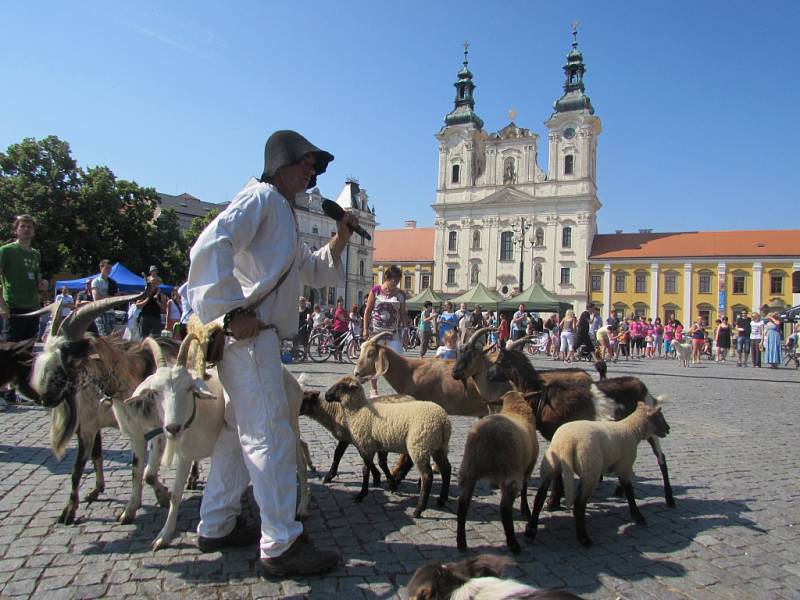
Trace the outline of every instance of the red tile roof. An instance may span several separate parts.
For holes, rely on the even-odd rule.
[[[373,261],[377,263],[388,262],[432,262],[434,254],[435,228],[409,228],[389,230],[376,230],[375,233]]]
[[[741,256],[745,257],[772,256],[800,256],[800,230],[767,230],[753,231],[739,230],[737,231],[717,231],[615,234],[598,234],[594,238],[590,259],[596,260],[607,259],[709,257],[717,258]]]

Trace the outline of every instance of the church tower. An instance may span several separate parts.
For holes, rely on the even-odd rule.
[[[549,181],[589,180],[593,193],[596,189],[596,156],[597,138],[601,131],[600,119],[596,117],[589,97],[585,95],[584,76],[586,70],[577,40],[577,24],[573,22],[573,39],[572,48],[567,57],[567,63],[563,67],[565,74],[564,93],[554,104],[555,111],[545,124],[549,131],[549,154],[547,174]]]

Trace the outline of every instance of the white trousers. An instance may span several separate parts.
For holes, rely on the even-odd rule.
[[[222,537],[230,533],[241,510],[241,496],[251,480],[261,516],[261,557],[275,557],[284,553],[304,529],[296,519],[296,438],[290,422],[290,410],[283,382],[278,339],[274,330],[266,330],[256,337],[227,345],[218,372],[226,395],[225,424],[215,445],[211,459],[211,466],[201,504],[198,535],[215,538]]]

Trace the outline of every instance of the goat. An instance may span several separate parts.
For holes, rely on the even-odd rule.
[[[35,337],[21,342],[0,342],[0,387],[7,384],[13,384],[22,395],[32,400],[38,400],[38,394],[30,387],[29,382],[33,357],[33,350],[35,343]]]
[[[458,562],[448,563],[434,560],[423,565],[416,570],[406,589],[408,600],[502,600],[506,599],[529,600],[581,600],[581,598],[569,592],[560,590],[540,590],[511,579],[502,579],[505,568],[513,562],[510,558],[484,554]]]
[[[538,429],[547,440],[551,440],[558,427],[569,421],[582,420],[620,420],[635,411],[639,402],[644,402],[653,408],[659,401],[650,394],[644,383],[636,377],[619,377],[587,384],[576,383],[564,384],[557,381],[545,382],[541,374],[533,366],[525,355],[515,350],[502,350],[486,375],[490,381],[510,381],[518,391],[537,393],[534,403]],[[651,436],[648,441],[658,461],[663,481],[666,504],[671,507],[675,506],[666,460],[657,436]],[[557,504],[560,488],[557,484],[550,505],[551,510]]]
[[[638,525],[646,525],[646,521],[636,505],[631,479],[638,445],[642,440],[655,436],[665,437],[670,429],[661,412],[661,407],[649,407],[642,402],[638,404],[635,410],[623,420],[598,422],[584,421],[573,421],[562,426],[555,433],[542,462],[540,483],[525,534],[532,539],[536,536],[538,520],[548,488],[554,478],[563,480],[567,507],[573,507],[577,537],[580,543],[587,546],[592,543],[586,531],[585,514],[588,499],[603,475],[612,471],[617,474],[626,496],[631,516]],[[577,475],[580,481],[578,496],[575,497],[573,475]]]
[[[44,406],[50,409],[50,434],[55,457],[61,459],[73,434],[78,434],[78,449],[72,473],[72,485],[69,500],[58,519],[59,523],[74,524],[79,501],[78,488],[90,451],[96,474],[96,487],[87,497],[88,502],[95,501],[104,490],[101,429],[107,427],[130,429],[126,418],[137,418],[136,411],[121,410],[121,403],[113,403],[112,411],[108,409],[109,402],[100,402],[105,398],[126,399],[139,382],[154,371],[155,363],[152,354],[140,344],[125,342],[115,336],[104,337],[83,336],[95,317],[119,304],[124,304],[139,298],[139,294],[107,298],[80,307],[62,320],[60,302],[32,314],[39,314],[52,309],[51,329],[43,351],[34,361],[31,384]],[[163,450],[163,435],[153,439],[147,468],[143,470],[146,441],[130,438],[133,447],[132,478],[133,486],[130,499],[118,519],[124,523],[131,522],[140,505],[142,476],[153,487],[160,506],[167,506],[170,493],[158,479],[158,470]],[[164,340],[165,350],[173,359],[177,348],[175,344]],[[137,414],[154,423],[156,415]]]

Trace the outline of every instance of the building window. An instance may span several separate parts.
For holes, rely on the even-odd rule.
[[[456,283],[455,274],[455,267],[451,267],[447,269],[447,280],[446,280],[448,285],[453,285]]]
[[[664,323],[670,322],[674,320],[676,316],[677,308],[673,305],[669,305],[664,307]]]
[[[620,321],[622,321],[628,314],[627,305],[620,303],[614,305],[613,310],[614,317]]]
[[[481,237],[480,232],[479,230],[475,230],[474,232],[473,230],[472,241],[472,249],[480,249],[481,243]]]
[[[334,287],[329,287],[328,290],[327,299],[327,303],[330,305],[335,305],[336,299],[336,288]]]
[[[746,294],[745,279],[745,274],[733,274],[733,285],[732,294]]]
[[[783,275],[779,273],[772,273],[770,276],[770,294],[783,294]]]
[[[426,289],[430,287],[430,275],[428,274],[423,274],[421,277],[421,288],[422,290]]]
[[[363,291],[358,291],[358,295],[357,296],[358,300],[357,302],[360,307],[363,303],[364,293]]]
[[[795,271],[792,275],[792,294],[800,293],[800,271]]]
[[[698,283],[698,289],[699,293],[704,294],[711,294],[711,284],[712,274],[703,272],[699,274]]]
[[[572,234],[571,227],[564,227],[562,230],[562,248],[571,248]]]
[[[626,272],[617,272],[614,276],[614,292],[625,292]]]
[[[707,326],[709,325],[711,318],[711,310],[707,309],[699,309],[698,315],[702,320],[704,325]]]
[[[535,246],[540,247],[544,245],[544,232],[543,228],[540,227],[536,229],[535,234]]]
[[[676,293],[677,289],[677,278],[675,273],[666,273],[665,276],[664,283],[665,293]]]
[[[640,317],[644,317],[647,313],[647,309],[648,309],[647,305],[640,303],[636,303],[638,304],[634,304],[634,314]]]
[[[317,226],[313,226],[312,229],[312,233],[314,234],[318,234],[319,232],[319,228]]]
[[[512,232],[501,232],[500,257],[500,261],[507,261],[513,259],[513,236]]]
[[[564,175],[572,175],[574,172],[574,155],[566,155],[564,162]]]
[[[537,262],[534,266],[534,282],[540,284],[541,284],[543,279],[542,268],[542,264]]]
[[[362,276],[363,278],[364,274],[365,264],[363,260],[359,260],[359,276]]]
[[[455,163],[452,167],[451,183],[459,183],[460,179],[460,165],[456,164]]]
[[[448,251],[453,252],[457,251],[457,231],[450,231],[448,235]]]
[[[645,273],[635,273],[635,293],[645,293],[647,288],[646,275]]]
[[[561,272],[560,281],[561,285],[571,285],[571,277],[570,268],[565,267],[561,268]]]
[[[473,264],[471,268],[470,281],[471,286],[477,285],[479,277],[479,267],[477,264]]]
[[[602,274],[596,273],[591,273],[591,292],[597,292],[602,291]]]
[[[404,275],[404,286],[403,284],[404,289],[408,291],[412,289],[412,277],[409,275]]]

